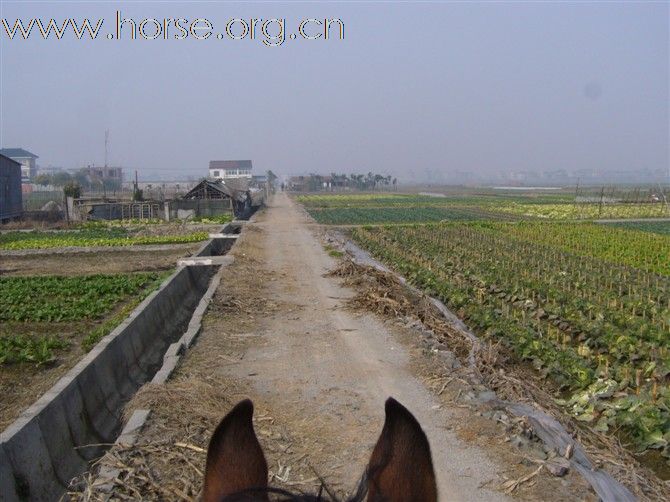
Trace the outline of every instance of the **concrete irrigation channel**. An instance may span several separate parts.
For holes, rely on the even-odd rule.
[[[226,254],[235,243],[244,222],[234,221],[224,226],[220,233],[212,234],[192,258],[180,260],[176,271],[153,293],[142,302],[119,326],[103,339],[74,367],[0,435],[0,501],[36,500],[58,500],[66,490],[71,479],[80,474],[113,443],[121,431],[123,406],[143,384],[167,372],[177,364],[185,337],[190,345],[199,329],[200,320],[212,293],[212,279],[223,265],[232,261]]]

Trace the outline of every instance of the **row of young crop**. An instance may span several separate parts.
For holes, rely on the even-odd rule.
[[[576,417],[604,431],[612,428],[622,431],[639,449],[660,448],[670,457],[670,387],[670,280],[668,276],[602,260],[573,254],[538,238],[539,243],[514,235],[509,225],[442,224],[405,227],[365,227],[352,230],[353,237],[377,257],[394,267],[418,286],[438,296],[468,322],[481,336],[503,341],[522,359],[527,360],[572,396],[563,402]],[[544,232],[555,231],[548,224]]]
[[[68,337],[61,334],[84,329],[85,333],[81,341],[82,348],[87,351],[115,326],[166,277],[166,273],[145,272],[146,273],[78,276],[60,276],[0,277],[0,365],[26,362],[43,364],[52,360],[54,350],[69,347]]]
[[[380,207],[328,208],[322,209],[308,208],[309,213],[318,223],[336,225],[377,224],[396,223],[400,224],[405,223],[448,221],[502,220],[512,220],[516,219],[513,215],[491,212],[474,207],[439,207],[431,206],[421,207],[410,206],[406,207]]]
[[[665,221],[638,221],[628,222],[608,223],[608,225],[635,230],[663,235],[667,235],[670,236],[670,220]]]
[[[310,195],[298,196],[297,200],[309,209],[358,209],[411,208],[415,209],[432,208],[468,207],[492,214],[497,213],[504,216],[531,219],[576,220],[650,218],[670,217],[670,208],[664,202],[648,203],[613,203],[601,204],[597,202],[579,203],[572,201],[565,195],[514,196],[506,195],[453,195],[442,197],[406,194],[330,195]]]
[[[651,203],[616,203],[600,204],[596,202],[584,203],[536,204],[511,201],[498,206],[498,210],[531,218],[538,218],[560,220],[583,220],[616,219],[659,218],[670,218],[670,207],[666,204],[661,202]]]
[[[22,231],[8,232],[0,234],[0,250],[38,249],[77,246],[85,247],[92,246],[120,246],[158,244],[167,244],[190,243],[202,241],[208,239],[208,233],[199,231],[181,235],[138,235],[122,227],[106,227],[85,228],[74,230],[53,232],[45,231],[32,231],[28,232]]]
[[[462,194],[451,194],[443,197],[415,194],[320,194],[318,195],[302,195],[297,197],[298,202],[308,208],[346,208],[377,207],[418,207],[435,206],[439,207],[458,206],[493,206],[517,203],[536,204],[547,204],[570,203],[569,199],[562,195],[519,196],[480,194],[482,195]]]
[[[135,293],[158,278],[158,274],[153,272],[143,273],[107,275],[72,276],[28,276],[0,277],[0,321],[41,321],[56,322],[98,318],[121,300]]]
[[[523,221],[518,223],[503,226],[483,223],[479,226],[483,231],[502,233],[513,237],[517,240],[546,245],[588,258],[592,257],[616,264],[623,264],[634,268],[670,276],[670,236],[628,229],[588,223],[551,223],[532,221]]]

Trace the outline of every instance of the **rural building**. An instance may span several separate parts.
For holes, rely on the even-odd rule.
[[[297,191],[308,191],[310,187],[310,177],[306,176],[293,176],[288,179],[287,188],[288,190]]]
[[[3,222],[19,217],[22,213],[22,186],[21,188],[22,167],[20,163],[4,155],[0,154],[0,221]]]
[[[226,160],[224,161],[210,161],[209,166],[209,178],[216,180],[218,179],[223,180],[241,178],[252,178],[252,160]]]
[[[28,151],[21,148],[5,148],[0,150],[0,154],[5,156],[17,162],[21,165],[21,177],[23,183],[28,183],[37,173],[36,159],[39,157]]]
[[[332,185],[332,180],[331,176],[310,174],[306,176],[293,176],[289,178],[287,186],[288,186],[288,190],[295,191],[313,191],[330,190]]]
[[[105,167],[87,166],[84,170],[91,182],[102,181],[102,182],[111,181],[117,182],[120,187],[123,180],[123,167],[111,167],[103,166]]]
[[[197,209],[197,216],[219,214],[213,211],[219,209],[231,211],[237,217],[242,217],[248,214],[255,207],[262,205],[264,201],[264,191],[256,188],[251,188],[246,180],[235,179],[226,181],[220,180],[215,181],[209,180],[203,180],[186,194],[182,198],[179,205],[181,209],[187,208],[182,204],[188,201],[198,202],[192,209]]]

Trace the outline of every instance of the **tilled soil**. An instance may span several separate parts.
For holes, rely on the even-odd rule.
[[[13,255],[0,255],[0,276],[68,275],[108,274],[168,270],[175,267],[178,259],[191,256],[203,243],[188,244],[166,245],[147,247],[135,246],[132,250],[121,248],[106,247],[84,252],[63,252],[59,249],[30,250],[39,252],[31,253],[15,251]]]

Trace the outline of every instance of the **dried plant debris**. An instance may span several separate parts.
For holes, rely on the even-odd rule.
[[[152,418],[134,446],[117,445],[98,461],[87,475],[75,481],[68,495],[72,500],[115,500],[196,500],[200,490],[204,469],[206,449],[213,429],[221,418],[222,410],[229,408],[237,395],[234,388],[215,385],[200,378],[187,377],[164,385],[147,384],[139,391],[126,408],[129,414],[135,409],[152,409]],[[117,475],[112,479],[97,477],[103,467],[107,472],[114,471]]]

